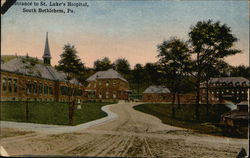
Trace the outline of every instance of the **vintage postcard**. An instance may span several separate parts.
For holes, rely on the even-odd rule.
[[[49,157],[53,156],[108,157],[151,157],[238,158],[249,157],[249,142],[248,137],[250,72],[249,61],[249,1],[245,0],[236,1],[210,0],[163,0],[159,1],[149,0],[1,0],[1,22],[0,113],[0,156],[36,156]]]

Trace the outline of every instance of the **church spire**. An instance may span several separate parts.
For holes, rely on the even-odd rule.
[[[48,39],[48,32],[46,32],[46,36],[45,47],[43,56],[44,62],[44,64],[46,64],[50,65],[51,64],[50,59],[51,61],[51,56],[50,51]]]

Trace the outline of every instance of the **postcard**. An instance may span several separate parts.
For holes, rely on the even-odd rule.
[[[45,157],[58,156],[75,157],[180,157],[211,158],[216,157],[225,158],[245,157],[249,156],[249,144],[248,135],[250,73],[249,60],[249,2],[245,0],[238,1],[186,0],[163,0],[159,1],[149,0],[2,0],[1,4],[1,66],[0,89],[1,93],[0,106],[1,110],[0,125],[0,150],[1,156],[40,156]]]

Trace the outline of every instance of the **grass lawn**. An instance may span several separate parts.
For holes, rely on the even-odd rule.
[[[229,109],[223,105],[212,105],[208,108],[208,112],[209,114],[207,117],[206,112],[206,105],[200,105],[200,111],[201,121],[196,121],[195,118],[195,105],[191,104],[182,104],[178,109],[176,104],[175,113],[175,118],[172,117],[172,109],[173,105],[171,104],[163,104],[151,103],[149,104],[144,104],[136,106],[133,108],[135,109],[155,116],[162,120],[163,123],[179,127],[188,128],[186,129],[191,129],[197,132],[215,135],[232,137],[243,138],[247,138],[247,130],[242,128],[234,129],[223,126],[219,124],[220,119],[220,115],[225,112],[229,111]]]
[[[68,125],[68,104],[66,103],[52,102],[30,102],[28,103],[29,109],[29,119],[30,120],[26,121],[26,111],[25,113],[26,102],[0,102],[1,110],[1,115],[0,120],[8,121],[23,122],[27,122],[44,124],[67,125]],[[75,125],[87,122],[101,118],[107,116],[107,114],[101,110],[101,107],[113,103],[93,102],[86,102],[81,104],[81,109],[77,109],[75,110],[74,121],[73,125]]]

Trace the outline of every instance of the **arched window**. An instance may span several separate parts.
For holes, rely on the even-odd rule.
[[[12,79],[10,77],[8,80],[8,89],[11,94],[12,91]]]
[[[3,91],[6,91],[7,89],[7,78],[3,78],[2,83],[2,87]]]

